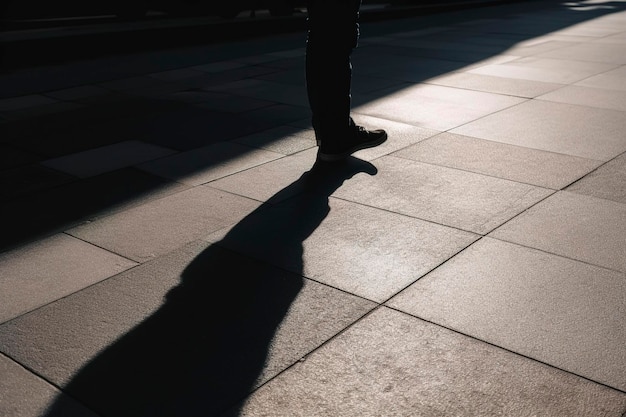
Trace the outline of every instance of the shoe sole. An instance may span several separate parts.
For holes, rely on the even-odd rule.
[[[385,133],[383,136],[375,141],[362,143],[351,148],[345,152],[337,154],[329,154],[318,151],[318,159],[324,162],[335,162],[340,161],[345,159],[352,154],[360,150],[366,149],[378,146],[385,142],[389,136]]]

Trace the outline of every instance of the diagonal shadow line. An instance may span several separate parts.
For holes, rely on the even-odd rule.
[[[229,415],[237,415],[237,404],[259,385],[270,346],[277,328],[286,316],[290,306],[303,287],[303,242],[323,221],[329,212],[328,199],[343,183],[359,173],[376,174],[376,168],[370,163],[350,157],[347,162],[338,165],[316,164],[296,181],[273,196],[280,200],[297,192],[302,193],[271,207],[262,206],[231,228],[222,239],[210,245],[192,260],[184,270],[179,284],[168,292],[164,303],[159,309],[122,336],[82,367],[63,388],[64,392],[101,416],[217,416],[228,410]],[[228,249],[232,245],[249,245],[263,249],[269,257],[269,263],[258,261]],[[51,417],[70,415],[75,406],[63,394],[50,406],[45,415]],[[304,332],[320,331],[315,326],[316,318],[311,318],[308,324],[302,323]],[[115,320],[117,312],[105,312],[98,320]],[[271,265],[289,265],[289,272]],[[281,219],[281,225],[276,225],[276,215]],[[301,351],[297,359],[309,352]]]
[[[204,110],[195,106],[167,100],[146,98],[111,104],[98,111],[86,112],[79,110],[2,125],[3,133],[0,144],[34,154],[54,152],[58,149],[81,149],[89,144],[96,147],[118,142],[139,135],[142,141],[183,151],[191,151],[215,143],[219,143],[278,126],[296,125],[309,115],[308,107],[277,105],[235,114]],[[38,239],[62,231],[91,219],[131,205],[142,197],[156,198],[180,191],[176,184],[163,178],[130,168],[82,180],[40,168],[33,170],[0,170],[0,179],[6,182],[5,190],[25,190],[25,192],[1,197],[0,218],[11,220],[20,227],[7,227],[0,236],[0,253]],[[525,13],[514,30],[504,27],[496,28],[494,34],[501,42],[476,48],[466,42],[464,31],[458,32],[444,40],[449,44],[458,44],[458,49],[443,50],[388,46],[386,52],[379,47],[365,45],[356,50],[358,60],[374,48],[384,56],[400,55],[414,61],[414,70],[408,82],[395,77],[393,86],[364,94],[355,93],[355,102],[361,104],[383,98],[401,89],[486,59],[502,52],[522,41],[622,10],[626,7],[623,2],[608,1],[595,8],[568,6],[552,0],[522,2],[506,6],[437,14],[404,20],[392,20],[364,26],[364,31],[371,36],[457,24],[478,17],[501,19],[516,13]],[[193,59],[201,59],[198,50],[183,50],[176,53],[175,58],[190,65]],[[260,40],[247,42],[251,49],[241,49],[241,43],[232,48],[249,53],[253,50],[265,53]],[[558,11],[558,18],[533,20],[537,10]],[[185,173],[191,175],[197,170],[211,168],[207,165],[188,167]],[[280,138],[270,136],[256,145],[261,148]],[[223,73],[215,78],[214,82],[224,82],[233,77]],[[294,38],[288,42],[302,45],[303,37]],[[36,183],[40,189],[29,190],[29,181]],[[383,65],[376,76],[386,78]],[[243,145],[233,158],[242,154],[247,148]],[[354,77],[359,77],[359,68],[357,64]]]

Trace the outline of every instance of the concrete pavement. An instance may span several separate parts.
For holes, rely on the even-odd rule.
[[[304,34],[297,33],[120,55],[6,72],[0,78],[0,156],[2,185],[0,261],[0,416],[13,416],[626,416],[626,35],[626,2],[620,1],[516,4],[363,24],[361,46],[354,53],[354,119],[368,127],[388,129],[390,139],[380,147],[362,151],[342,164],[317,166],[304,85]]]

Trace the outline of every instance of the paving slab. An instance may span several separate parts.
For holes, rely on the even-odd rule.
[[[626,91],[601,89],[574,85],[571,85],[537,97],[536,99],[556,102],[573,104],[592,107],[617,110],[626,112]]]
[[[315,164],[317,157],[317,146],[316,148],[303,151],[286,158],[280,158],[216,180],[210,183],[211,187],[263,202],[269,201],[274,204],[291,197],[302,191],[302,187],[292,186],[301,176],[306,174]]]
[[[541,82],[539,81],[512,79],[510,78],[476,74],[469,72],[459,72],[457,73],[447,74],[427,80],[429,84],[433,84],[451,87],[460,88],[499,94],[528,98],[533,98],[562,87],[561,84]]]
[[[491,236],[508,241],[528,246],[622,272],[626,272],[626,205],[607,200],[561,191],[551,196],[493,232]]]
[[[551,190],[483,175],[409,160],[391,156],[376,159],[375,164],[379,171],[373,182],[362,176],[346,184],[335,193],[336,197],[359,203],[480,234],[487,233],[524,210],[553,193]]]
[[[448,130],[488,115],[494,112],[522,103],[524,100],[520,98],[476,91],[434,85],[418,84],[416,85],[409,85],[401,91],[382,91],[374,98],[366,103],[355,103],[354,111],[360,113],[376,117],[441,131]]]
[[[624,65],[626,64],[626,43],[587,42],[582,44],[575,45],[548,51],[538,55],[542,57],[571,60]]]
[[[135,262],[69,236],[61,234],[33,243],[27,246],[0,254],[0,322],[4,322],[36,308],[80,290],[135,266]]]
[[[227,247],[288,270],[301,273],[306,277],[380,303],[390,297],[477,239],[477,235],[398,214],[328,197],[328,188],[321,194],[307,194],[285,201],[258,215],[249,221],[250,232],[237,234],[227,239],[221,238],[228,229],[206,239],[213,240],[221,239],[221,244]],[[271,236],[262,247],[246,236],[259,234]],[[372,181],[365,173],[360,173],[345,181],[344,185],[360,178]],[[323,185],[332,189],[341,185],[325,178],[328,183]]]
[[[626,204],[626,153],[607,163],[570,186],[566,190],[572,192],[606,199]]]
[[[175,151],[138,141],[125,141],[115,144],[89,150],[78,153],[47,160],[41,162],[42,165],[79,178],[85,178],[98,175],[139,164],[148,161],[161,158],[176,153]]]
[[[284,155],[274,152],[261,149],[256,149],[233,142],[222,142],[185,152],[168,157],[138,165],[138,169],[185,184],[193,186],[201,185],[232,174],[284,157]]]
[[[40,238],[54,234],[88,221],[111,214],[187,189],[184,185],[167,181],[161,178],[130,168],[74,182],[8,202],[0,205],[0,217],[12,223],[14,227],[6,228],[0,236],[0,251]]]
[[[521,147],[448,133],[442,133],[396,152],[392,156],[464,170],[510,180],[552,189],[559,190],[584,176],[602,164],[602,162],[560,154]]]
[[[0,373],[3,377],[0,381],[0,414],[4,417],[35,417],[46,415],[53,417],[71,416],[76,417],[96,417],[97,415],[59,390],[55,387],[24,368],[7,357],[0,354]],[[47,413],[48,406],[53,403],[58,404],[56,413]]]
[[[102,284],[95,286],[0,327],[0,349],[57,385],[101,415],[131,416],[180,414],[181,410],[191,415],[216,415],[301,358],[371,310],[375,304],[284,271],[205,243],[192,243],[167,256],[141,266]],[[263,236],[257,236],[256,243],[263,246]],[[55,403],[50,407],[54,412],[59,405]]]
[[[92,85],[83,85],[85,86],[80,86],[47,92],[46,91],[45,96],[64,101],[76,101],[81,102],[81,100],[87,100],[99,97],[110,95],[111,91],[104,88]]]
[[[610,71],[587,78],[576,83],[576,85],[613,90],[626,91],[626,64]]]
[[[57,103],[59,101],[52,98],[42,95],[34,94],[32,95],[20,96],[8,98],[4,98],[0,99],[0,112],[8,112],[22,110],[35,107]]]
[[[602,161],[607,161],[626,151],[626,137],[623,133],[626,128],[626,118],[624,112],[569,104],[532,100],[490,115],[452,130],[453,133],[520,146]]]
[[[571,84],[597,74],[603,73],[617,67],[617,64],[612,64],[576,61],[572,60],[532,57],[526,57],[500,64],[492,64],[472,69],[471,73],[509,78],[560,84]]]
[[[0,171],[0,188],[2,192],[0,196],[0,201],[4,202],[13,200],[19,197],[23,197],[34,193],[52,189],[61,185],[71,183],[76,178],[49,168],[40,166],[39,164],[31,164]]]
[[[237,196],[205,186],[200,186],[182,191],[106,217],[69,229],[66,233],[140,262],[144,262],[174,250],[178,247],[238,221],[255,209],[259,203],[249,199]]]
[[[295,86],[284,82],[276,82],[257,79],[247,79],[239,81],[217,85],[210,87],[204,87],[208,90],[226,92],[231,94],[279,103],[308,107],[308,100],[304,85]],[[302,65],[305,65],[303,60]]]
[[[626,330],[622,318],[626,311],[626,275],[613,271],[528,248],[487,238],[484,238],[432,273],[421,279],[401,294],[390,301],[388,305],[449,328],[623,391],[626,386],[626,364],[623,347],[626,342]]]
[[[316,146],[315,135],[312,128],[300,128],[285,125],[266,130],[233,140],[233,142],[286,155],[290,155],[310,148]]]
[[[301,416],[321,415],[344,416],[396,416],[417,415],[440,416],[475,416],[530,415],[551,417],[620,416],[626,405],[626,396],[621,393],[428,323],[401,313],[383,308],[373,313],[253,394],[245,403],[224,416],[274,416],[278,415]]]

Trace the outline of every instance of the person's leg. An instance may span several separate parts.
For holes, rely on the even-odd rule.
[[[358,17],[360,0],[308,0],[308,20],[309,28],[307,41],[306,66],[307,91],[312,115],[312,122],[318,141],[326,145],[337,138],[348,134],[350,125],[351,88],[352,69],[350,55],[358,40]]]
[[[309,28],[307,41],[306,70],[307,91],[312,115],[312,123],[320,149],[319,155],[322,160],[340,160],[357,150],[378,145],[386,140],[386,133],[382,131],[368,131],[355,125],[350,115],[351,107],[351,80],[352,76],[351,53],[357,45],[359,34],[358,18],[361,0],[308,0],[308,20]]]

